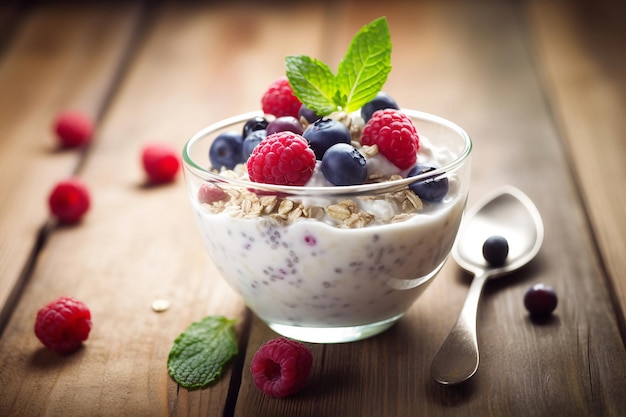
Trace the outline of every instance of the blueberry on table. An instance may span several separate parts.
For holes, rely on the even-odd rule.
[[[228,131],[223,133],[222,133],[215,138],[209,150],[209,157],[211,164],[214,169],[220,169],[224,167],[228,169],[233,169],[237,164],[242,162],[242,154],[243,138],[240,133],[232,131]]]
[[[558,302],[558,298],[553,288],[547,285],[539,283],[532,286],[527,290],[524,296],[524,305],[531,315],[535,317],[545,317],[551,314],[555,309]]]
[[[502,266],[505,262],[508,255],[509,249],[508,241],[503,237],[498,235],[494,235],[486,239],[483,245],[482,250],[483,256],[488,263],[492,266]]]
[[[369,121],[369,120],[375,111],[388,108],[399,109],[399,107],[395,100],[387,94],[383,92],[379,92],[376,97],[364,105],[361,110],[361,116],[365,122]]]
[[[321,170],[326,179],[333,184],[338,186],[355,185],[359,185],[364,183],[367,177],[367,167],[365,157],[355,148],[351,144],[339,143],[330,147],[325,153],[322,159],[321,166]]]
[[[268,121],[264,117],[260,116],[256,116],[246,121],[243,127],[242,136],[244,138],[248,137],[253,131],[262,130],[266,130],[268,125]]]
[[[306,138],[314,152],[317,160],[322,160],[322,158],[327,149],[338,143],[351,144],[351,137],[349,129],[342,123],[333,119],[324,118],[316,121],[307,127],[303,134],[304,138]]]
[[[434,177],[427,177],[427,178],[417,181],[409,185],[409,189],[413,191],[417,196],[424,200],[432,202],[438,202],[442,200],[448,192],[449,185],[447,176],[438,178]],[[417,165],[410,170],[407,177],[411,177],[423,174],[435,170],[436,168],[432,166],[422,165]]]

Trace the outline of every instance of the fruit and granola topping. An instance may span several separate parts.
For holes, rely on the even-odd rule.
[[[251,181],[261,183],[283,185],[304,185],[310,178],[315,167],[315,156],[304,138],[292,132],[285,131],[270,135],[254,149],[247,163],[248,173]]]
[[[361,198],[354,212],[360,221],[338,222],[327,207],[339,201],[313,205],[326,211],[325,220],[331,225],[361,227],[408,219],[425,205],[420,200],[430,203],[442,203],[450,188],[448,179],[439,172],[429,178],[423,175],[450,162],[450,158],[430,143],[427,137],[420,138],[412,119],[405,114],[391,96],[381,91],[391,67],[390,60],[391,45],[386,19],[380,18],[367,25],[356,35],[339,67],[336,75],[321,61],[305,56],[290,56],[286,58],[287,74],[271,83],[260,100],[264,115],[251,118],[244,123],[243,132],[227,131],[220,133],[214,140],[208,153],[212,169],[223,176],[259,183],[311,187],[349,186],[391,181],[421,175],[415,183],[407,184],[395,194],[401,198]],[[234,216],[256,214],[272,215],[273,211],[260,206],[258,197],[253,190],[225,191],[229,196],[212,202],[211,213],[225,211]],[[304,208],[296,212],[305,216],[313,206],[293,199],[288,205]],[[282,144],[286,139],[277,140],[277,133],[291,132],[288,146]],[[279,204],[289,197],[277,196]],[[308,150],[313,150],[314,158],[310,157]],[[288,217],[294,221],[301,215]]]
[[[264,113],[272,115],[276,117],[289,116],[296,118],[298,117],[298,113],[302,104],[298,98],[295,95],[289,80],[285,77],[280,77],[271,84],[263,96],[261,102]]]
[[[419,149],[419,139],[418,134],[414,125],[410,118],[400,111],[393,109],[386,109],[376,111],[364,127],[361,143],[363,145],[377,145],[379,152],[400,169],[407,169],[413,166],[417,159],[417,152]]]

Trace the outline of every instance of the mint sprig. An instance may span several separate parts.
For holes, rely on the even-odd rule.
[[[179,384],[188,389],[204,388],[214,381],[220,376],[223,367],[238,351],[237,343],[233,326],[236,320],[227,319],[221,316],[208,316],[198,322],[194,322],[182,333],[176,338],[168,357],[168,371],[171,377]]]
[[[357,110],[376,96],[383,86],[391,69],[391,41],[386,17],[382,17],[362,27],[353,39],[344,57],[341,61],[336,76],[328,66],[319,60],[305,55],[286,56],[286,73],[296,97],[310,109],[320,115],[327,115],[335,111],[340,110],[348,113]]]

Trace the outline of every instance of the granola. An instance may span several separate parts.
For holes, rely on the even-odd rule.
[[[423,205],[419,197],[409,190],[404,189],[383,195],[374,195],[358,196],[356,200],[345,199],[325,207],[317,205],[306,205],[292,197],[285,197],[277,195],[259,195],[250,190],[223,187],[227,197],[221,200],[209,203],[202,203],[211,214],[225,213],[232,217],[250,219],[260,217],[268,217],[277,224],[286,225],[302,219],[310,219],[320,221],[328,218],[332,224],[339,228],[361,228],[376,223],[396,222],[405,220],[411,217],[422,209]],[[364,202],[372,203],[377,200],[384,201],[392,205],[399,213],[394,215],[390,220],[384,220],[362,207],[369,207]]]

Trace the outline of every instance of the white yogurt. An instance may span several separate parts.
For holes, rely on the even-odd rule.
[[[427,210],[405,221],[356,229],[341,229],[316,220],[305,219],[286,226],[277,225],[265,218],[234,218],[225,213],[211,214],[196,203],[197,217],[205,244],[216,265],[229,284],[242,295],[248,305],[259,317],[267,322],[293,326],[316,327],[340,327],[362,325],[385,320],[403,314],[425,288],[430,279],[443,264],[453,244],[466,200],[457,196],[450,198],[434,211]]]
[[[374,216],[372,225],[355,229],[338,228],[335,221],[326,216],[321,220],[301,218],[290,224],[280,225],[264,216],[245,218],[232,217],[228,212],[211,212],[196,199],[192,199],[204,242],[214,262],[226,280],[245,300],[248,306],[264,321],[280,325],[310,327],[350,327],[384,321],[402,315],[408,309],[443,264],[454,242],[465,204],[465,196],[453,175],[449,180],[449,192],[442,202],[426,204],[423,209],[406,220],[394,223],[389,221],[400,212],[397,206],[382,199],[363,200],[355,199],[360,208]],[[445,149],[436,148],[425,138],[421,138],[418,163],[432,163],[443,166],[453,160],[453,155]],[[378,154],[371,169],[390,175],[396,173],[406,176],[406,171],[401,172]],[[302,199],[301,203],[328,207],[332,202],[326,199]],[[317,176],[310,184],[325,185]]]

